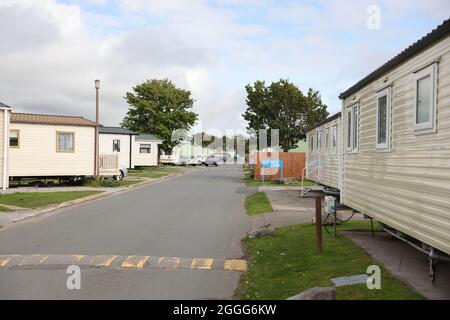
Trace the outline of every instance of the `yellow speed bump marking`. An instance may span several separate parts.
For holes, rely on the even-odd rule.
[[[191,269],[211,269],[212,265],[213,265],[214,259],[206,258],[194,258],[192,261],[191,265]]]
[[[246,260],[238,259],[227,259],[229,260],[225,260],[224,266],[224,270],[234,271],[238,271],[245,272],[247,269],[247,262]]]
[[[168,257],[163,259],[159,259],[158,263],[160,266],[163,262],[165,268],[173,269],[177,268],[181,260],[180,258],[176,257]]]
[[[5,264],[8,264],[11,259],[10,257],[0,257],[0,267],[3,267],[7,265]]]
[[[112,262],[117,258],[117,255],[113,255],[115,256],[98,256],[103,260],[101,262],[93,264],[96,267],[100,268],[104,267],[108,267],[111,266]]]
[[[86,256],[82,255],[72,255],[72,256],[75,260],[75,262],[79,262],[79,261]]]
[[[126,268],[142,269],[147,261],[150,257],[148,256],[130,256],[122,263],[121,267]]]

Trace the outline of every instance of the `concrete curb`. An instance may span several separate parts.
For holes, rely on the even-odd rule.
[[[10,227],[16,223],[32,218],[40,216],[47,213],[61,209],[69,209],[78,205],[90,202],[111,196],[142,188],[152,184],[161,182],[186,175],[194,171],[195,170],[190,170],[190,171],[169,175],[154,179],[140,182],[114,191],[101,191],[97,194],[69,201],[63,202],[57,205],[53,205],[39,209],[34,209],[20,211],[23,215],[5,223],[0,224],[0,232]]]

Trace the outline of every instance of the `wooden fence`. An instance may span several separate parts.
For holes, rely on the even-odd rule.
[[[250,156],[250,160],[254,160],[255,165],[254,168],[254,172],[255,180],[262,181],[261,172],[261,168],[262,160],[282,160],[282,178],[294,178],[300,181],[302,178],[302,173],[305,166],[306,161],[306,157],[305,153],[301,152],[258,152]],[[280,178],[280,173],[278,168],[264,168],[264,181],[269,181],[275,178]]]
[[[101,176],[117,175],[119,172],[119,170],[118,155],[99,155],[99,172]]]

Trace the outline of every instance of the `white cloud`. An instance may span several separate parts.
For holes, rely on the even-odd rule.
[[[294,1],[219,0],[215,2],[198,0],[119,0],[108,2],[101,0],[79,0],[76,5],[61,4],[54,0],[31,1],[21,0],[3,0],[0,4],[0,93],[0,101],[10,105],[17,111],[41,112],[82,115],[92,119],[94,115],[94,79],[101,78],[101,121],[109,125],[118,125],[128,108],[123,97],[136,83],[154,78],[169,78],[178,86],[191,90],[196,101],[194,110],[199,113],[203,127],[210,129],[242,128],[244,124],[241,115],[245,108],[245,94],[244,85],[257,79],[275,81],[281,78],[288,78],[305,90],[310,86],[320,91],[333,112],[337,110],[339,93],[408,44],[430,30],[419,30],[413,36],[404,21],[414,21],[409,15],[419,10],[424,18],[439,22],[449,10],[448,1],[427,1],[425,5],[416,0],[409,6],[396,1],[381,1],[383,25],[379,32],[370,32],[365,28],[366,8],[373,1],[319,1],[314,4]],[[91,10],[83,5],[90,2],[104,11]],[[117,3],[114,13],[108,10]]]

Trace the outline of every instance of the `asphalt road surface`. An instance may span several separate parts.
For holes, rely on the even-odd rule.
[[[216,168],[197,169],[189,174],[65,210],[46,217],[36,218],[4,230],[0,230],[0,255],[90,255],[147,256],[218,259],[241,258],[243,254],[240,241],[250,226],[250,219],[245,215],[243,207],[245,185],[242,181],[243,174],[240,165],[223,165]],[[241,274],[234,271],[208,269],[132,268],[81,268],[81,290],[68,290],[66,286],[68,275],[65,268],[55,266],[44,268],[0,268],[0,299],[203,299],[231,299]]]

